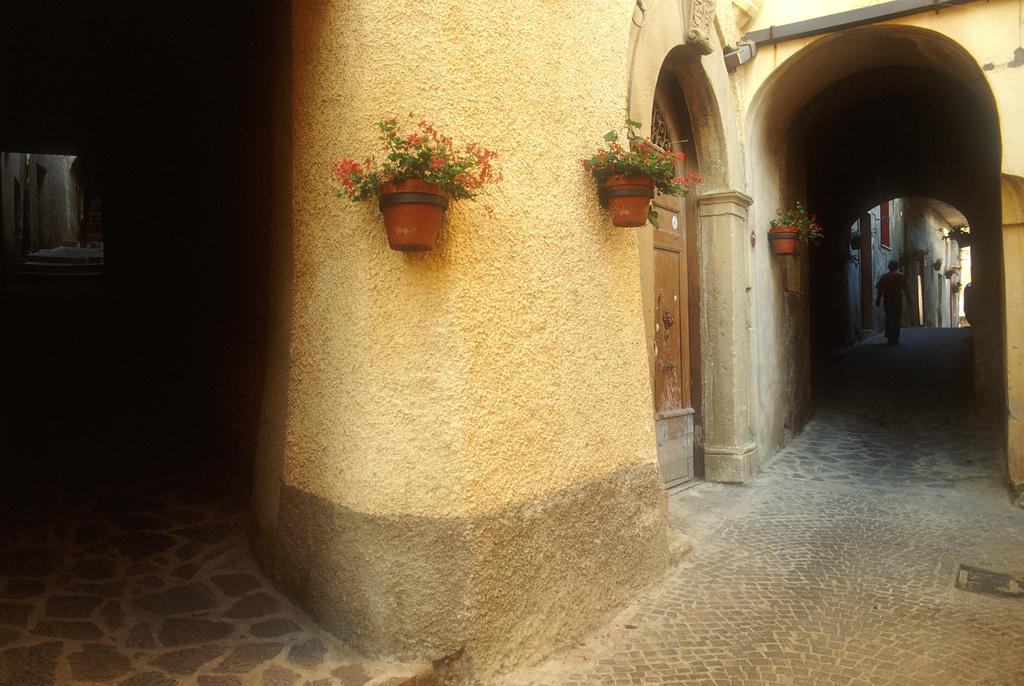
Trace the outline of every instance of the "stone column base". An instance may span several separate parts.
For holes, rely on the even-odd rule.
[[[736,446],[705,446],[704,450],[705,466],[705,479],[710,482],[733,483],[744,483],[753,477],[756,473],[758,468],[756,444],[751,443],[746,445]]]

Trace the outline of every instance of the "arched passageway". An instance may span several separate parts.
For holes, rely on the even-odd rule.
[[[1002,355],[1003,332],[1002,225],[1000,210],[1000,130],[991,92],[974,59],[948,38],[918,28],[885,26],[852,30],[818,40],[791,57],[764,85],[752,105],[750,118],[757,194],[781,207],[803,199],[824,227],[825,238],[806,255],[789,262],[777,260],[759,265],[763,273],[772,275],[786,296],[773,304],[789,327],[781,335],[783,351],[762,351],[762,362],[773,357],[787,369],[782,384],[792,391],[784,422],[786,430],[799,431],[811,413],[808,377],[828,363],[829,353],[880,327],[869,327],[871,314],[855,315],[854,300],[872,300],[876,273],[863,275],[858,285],[850,277],[850,262],[870,256],[851,244],[861,227],[874,233],[877,248],[881,229],[906,221],[907,226],[927,208],[922,203],[956,208],[970,225],[974,291],[979,307],[972,331],[974,409],[984,416],[1004,421],[1005,371]],[[915,289],[927,289],[949,258],[938,249],[929,250],[884,244],[875,259],[900,261]],[[911,325],[926,323],[923,310],[904,320]],[[762,207],[765,221],[774,207]]]

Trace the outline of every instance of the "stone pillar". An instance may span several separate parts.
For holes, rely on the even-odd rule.
[[[702,194],[699,200],[703,256],[702,283],[702,349],[704,373],[704,446],[706,480],[739,484],[751,478],[758,470],[758,459],[751,414],[754,378],[751,363],[750,337],[752,325],[749,274],[750,239],[746,213],[753,200],[741,191],[729,190]]]
[[[269,377],[257,494],[279,494],[271,504],[256,503],[258,551],[268,573],[326,627],[366,654],[427,660],[461,652],[479,676],[534,655],[581,632],[665,572],[668,562],[666,503],[658,473],[641,301],[636,232],[614,228],[579,160],[600,145],[602,133],[623,122],[631,0],[592,0],[582,13],[546,1],[436,0],[427,12],[416,3],[293,2],[291,195],[290,278],[269,357],[287,365]],[[389,251],[376,203],[353,203],[334,197],[329,171],[338,156],[375,154],[375,121],[411,112],[462,142],[477,141],[499,152],[506,179],[490,195],[494,219],[472,201],[451,203],[437,250],[421,255]]]
[[[1018,176],[1004,175],[1002,183],[1002,200],[1003,222],[1002,230],[1005,312],[1005,350],[1007,405],[1007,442],[1008,478],[1011,484],[1018,489],[1024,487],[1024,269],[1021,264],[1021,258],[1024,254],[1024,179]]]
[[[987,420],[1001,423],[1006,417],[1006,344],[1013,339],[1003,337],[1009,335],[1009,322],[1005,321],[1013,294],[1008,290],[1010,283],[1003,280],[1004,271],[1008,277],[1013,273],[1012,260],[1013,253],[1005,251],[1010,245],[1004,243],[1013,240],[1013,230],[1006,230],[997,214],[993,215],[972,224],[972,232],[975,236],[971,247],[973,313],[971,321],[973,333],[974,383],[974,406],[977,416]]]

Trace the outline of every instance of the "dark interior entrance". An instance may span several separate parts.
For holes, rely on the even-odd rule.
[[[287,29],[287,3],[267,2],[213,3],[191,6],[111,3],[63,4],[59,11],[5,9],[1,45],[4,96],[0,105],[0,150],[77,155],[92,162],[91,182],[102,185],[105,262],[102,278],[25,278],[10,269],[16,255],[4,254],[0,307],[0,420],[5,485],[20,489],[38,479],[79,479],[156,462],[189,469],[188,463],[234,465],[245,475],[253,455],[261,389],[269,261],[269,223],[274,161],[274,97]]]
[[[203,674],[232,673],[231,683],[269,683],[282,668],[266,666],[279,654],[304,656],[289,667],[288,678],[311,680],[314,672],[342,668],[345,660],[319,643],[319,630],[263,578],[250,554],[246,533],[263,381],[271,260],[271,196],[289,183],[289,2],[117,3],[103,1],[34,9],[4,8],[0,39],[0,151],[76,156],[90,165],[74,168],[84,186],[100,189],[101,202],[84,202],[82,233],[88,243],[103,235],[103,272],[25,274],[16,241],[2,240],[0,283],[0,684],[87,683],[180,683]]]

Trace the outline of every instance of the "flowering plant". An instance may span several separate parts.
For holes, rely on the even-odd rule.
[[[475,143],[470,143],[460,148],[455,146],[451,138],[441,134],[430,124],[421,120],[411,133],[400,134],[398,119],[392,118],[376,123],[380,133],[378,138],[385,152],[384,160],[379,163],[371,156],[360,163],[349,157],[343,158],[334,165],[333,174],[342,186],[336,194],[355,200],[365,200],[375,195],[385,184],[411,179],[419,179],[438,186],[454,199],[474,198],[486,184],[501,180],[501,172],[491,163],[498,154]]]
[[[785,210],[770,222],[771,227],[790,227],[798,231],[802,240],[816,243],[823,238],[822,228],[816,221],[816,215],[808,215],[806,208],[799,200],[793,207]]]
[[[666,151],[640,137],[638,133],[641,123],[627,117],[622,129],[610,131],[603,136],[606,146],[597,150],[591,157],[580,160],[584,168],[602,186],[612,176],[648,176],[658,190],[665,194],[686,195],[691,188],[703,181],[696,172],[688,172],[685,177],[676,175],[676,163],[682,161],[686,156],[680,152]],[[657,227],[657,215],[651,208],[648,219]],[[627,146],[620,144],[620,133],[624,129]]]
[[[960,224],[950,228],[947,238],[954,240],[964,246],[968,245],[970,241],[970,227],[966,225]]]

